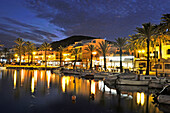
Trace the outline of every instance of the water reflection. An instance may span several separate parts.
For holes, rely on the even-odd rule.
[[[21,69],[23,70],[5,70],[8,72],[2,72],[2,76],[0,82],[6,79],[13,81],[12,85],[12,89],[8,89],[11,90],[15,89],[16,93],[14,94],[21,98],[25,93],[29,95],[33,94],[37,97],[42,94],[44,95],[52,93],[50,92],[55,92],[56,94],[60,94],[59,99],[62,94],[65,95],[71,95],[67,101],[71,100],[71,98],[74,94],[76,97],[76,103],[82,100],[81,99],[81,98],[85,99],[89,102],[93,103],[93,102],[97,103],[97,106],[99,103],[99,106],[103,106],[112,111],[116,109],[120,109],[122,110],[117,110],[117,112],[127,112],[127,110],[131,112],[135,112],[144,113],[148,112],[160,113],[162,112],[158,110],[160,109],[153,104],[152,103],[153,101],[152,96],[149,89],[142,87],[143,88],[138,87],[138,88],[134,87],[122,86],[114,88],[110,88],[105,85],[103,81],[99,80],[87,80],[74,76],[64,76],[53,74],[49,71],[31,70],[27,70]],[[3,84],[0,87],[1,88]],[[6,90],[5,88],[4,91]],[[139,90],[142,89],[141,91]]]
[[[31,92],[34,93],[34,84],[35,80],[34,82],[34,76],[32,76],[31,85]]]
[[[17,71],[15,69],[14,74],[14,89],[16,89],[17,76]]]

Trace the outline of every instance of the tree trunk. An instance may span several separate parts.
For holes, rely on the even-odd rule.
[[[20,55],[19,65],[21,65],[21,50],[19,48],[19,57]]]
[[[123,72],[122,63],[122,48],[120,48],[120,72]]]
[[[29,52],[28,54],[28,64],[30,65],[29,61],[30,57]]]
[[[73,68],[74,70],[76,66],[77,56],[77,55],[75,55],[75,59]]]
[[[92,62],[93,56],[91,51],[91,58],[90,69],[92,69]]]
[[[20,61],[19,62],[21,66],[21,53],[20,55]]]
[[[47,62],[46,53],[46,49],[45,51],[45,70],[47,67]]]
[[[149,48],[149,38],[148,36],[147,43],[147,64],[146,75],[149,75],[149,59],[150,55]]]
[[[160,54],[160,59],[162,59],[162,46],[161,41],[160,39],[159,48],[160,53],[159,56]]]
[[[31,64],[33,64],[33,53],[31,53]]]
[[[60,52],[60,66],[61,68],[62,58],[62,52]]]
[[[106,55],[104,55],[104,66],[105,72],[107,70],[106,67]]]

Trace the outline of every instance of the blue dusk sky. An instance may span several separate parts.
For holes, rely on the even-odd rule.
[[[128,35],[134,34],[135,27],[140,27],[144,23],[150,22],[154,24],[159,24],[162,14],[170,13],[170,0],[0,0],[0,39],[1,43],[5,45],[5,47],[13,47],[15,38],[22,38],[26,41],[31,41],[37,44],[41,44],[45,41],[50,43],[56,41],[66,38],[73,35],[83,35],[97,37],[105,38],[111,41],[118,37],[128,37]]]

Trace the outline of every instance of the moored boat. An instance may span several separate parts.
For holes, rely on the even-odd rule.
[[[5,67],[0,67],[0,70],[5,70],[7,68]]]
[[[155,97],[156,97],[158,102],[164,104],[170,104],[170,85],[166,86],[165,86],[162,91],[158,93]]]

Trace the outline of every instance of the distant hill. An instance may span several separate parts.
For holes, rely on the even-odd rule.
[[[64,47],[69,46],[67,45],[74,44],[76,42],[83,40],[97,39],[95,37],[85,36],[78,35],[80,36],[76,35],[78,36],[72,36],[62,40],[53,42],[51,44],[53,49],[56,50],[60,45]]]

